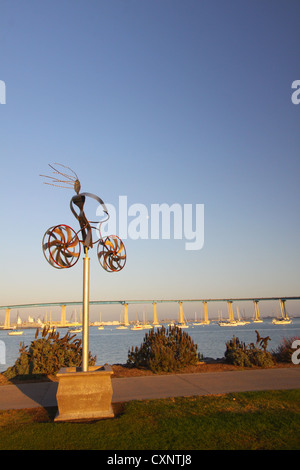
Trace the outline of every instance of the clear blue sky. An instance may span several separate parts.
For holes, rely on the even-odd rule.
[[[299,295],[300,267],[299,177],[300,173],[300,107],[291,102],[292,82],[300,79],[299,53],[300,35],[300,5],[298,0],[227,0],[121,0],[61,0],[29,1],[0,0],[0,79],[6,83],[6,104],[0,105],[1,193],[1,287],[0,304],[80,300],[82,296],[82,260],[73,269],[55,270],[45,261],[41,249],[41,241],[46,228],[61,223],[69,224],[77,230],[77,222],[68,208],[73,191],[45,186],[39,174],[49,174],[47,163],[59,162],[72,167],[79,176],[83,191],[90,192],[117,206],[119,196],[127,195],[128,204],[141,203],[149,207],[154,203],[205,204],[205,243],[200,251],[185,251],[185,240],[125,240],[128,258],[126,267],[121,273],[108,274],[99,266],[95,249],[91,251],[91,299],[211,298]]]

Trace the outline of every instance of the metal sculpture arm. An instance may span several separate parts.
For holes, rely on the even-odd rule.
[[[88,221],[84,212],[84,206],[86,197],[90,197],[94,199],[101,204],[104,212],[108,217],[100,222],[103,223],[109,219],[109,215],[106,207],[104,203],[101,198],[93,194],[89,193],[80,193],[73,196],[70,202],[70,208],[73,214],[78,221],[81,228],[82,242],[85,247],[92,248],[93,243],[92,236],[91,223],[97,223],[99,222]],[[73,204],[79,208],[79,214],[74,210]]]

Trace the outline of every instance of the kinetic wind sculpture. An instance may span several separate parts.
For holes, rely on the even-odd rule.
[[[43,238],[42,246],[45,257],[50,265],[58,269],[70,268],[76,264],[79,259],[81,251],[81,244],[84,248],[85,252],[94,245],[97,244],[97,254],[99,262],[104,269],[109,272],[116,272],[121,270],[125,266],[126,260],[126,252],[125,247],[121,239],[115,235],[109,235],[103,239],[101,235],[101,225],[109,219],[109,215],[106,206],[101,198],[91,193],[80,193],[81,185],[76,174],[72,169],[60,164],[56,164],[72,173],[71,174],[57,170],[54,166],[50,165],[57,177],[42,175],[41,176],[51,179],[51,182],[45,182],[45,184],[69,189],[73,186],[76,193],[72,198],[70,202],[70,208],[79,223],[81,229],[76,232],[70,227],[64,224],[53,226],[47,230]],[[86,216],[84,210],[84,205],[87,197],[95,199],[101,206],[105,215],[104,220],[98,221],[89,221]],[[98,239],[93,243],[92,229],[98,231]],[[76,212],[74,205],[78,208],[80,212]],[[90,224],[99,224],[98,228]],[[79,237],[81,233],[81,240]]]
[[[115,235],[110,235],[104,238],[101,236],[101,225],[109,219],[109,215],[106,206],[100,197],[90,193],[80,193],[81,186],[78,178],[76,174],[72,169],[61,164],[56,163],[55,165],[61,167],[61,171],[49,164],[52,169],[55,176],[39,175],[50,179],[50,182],[45,181],[45,184],[69,189],[73,186],[76,194],[71,199],[70,204],[70,208],[73,214],[78,221],[80,228],[77,232],[70,227],[64,224],[57,225],[51,227],[45,232],[42,243],[43,252],[46,259],[50,265],[58,269],[62,269],[69,268],[75,265],[79,259],[82,245],[85,253],[84,261],[83,284],[83,347],[82,370],[87,372],[88,368],[88,334],[89,322],[88,318],[89,314],[89,265],[88,250],[97,244],[97,254],[99,262],[104,269],[109,272],[118,272],[125,266],[126,260],[126,252],[125,247],[121,239]],[[104,213],[104,219],[99,222],[89,221],[86,216],[84,210],[86,198],[91,198],[100,203]],[[98,231],[98,238],[93,242],[92,229]],[[98,224],[98,228],[92,225],[93,224]]]

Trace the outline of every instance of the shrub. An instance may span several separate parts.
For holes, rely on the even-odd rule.
[[[251,363],[249,358],[246,344],[240,341],[237,337],[233,336],[233,338],[226,343],[226,347],[225,356],[226,362],[232,364],[246,367],[250,367]]]
[[[281,344],[276,348],[277,349],[272,351],[272,353],[277,362],[291,362],[291,357],[295,349],[292,349],[292,345],[295,340],[299,340],[300,338],[300,337],[292,337],[288,339],[284,338],[283,337]]]
[[[22,375],[56,374],[61,367],[68,367],[73,366],[80,367],[82,363],[82,348],[80,339],[73,339],[77,335],[72,335],[68,331],[64,337],[60,338],[59,333],[52,330],[48,327],[44,327],[41,334],[41,338],[38,338],[39,333],[39,329],[37,329],[34,342],[33,340],[29,347],[21,343],[19,351],[20,355],[13,366],[8,368],[3,374],[9,379]],[[96,361],[96,356],[93,358],[89,352],[89,365],[94,365]]]
[[[255,348],[251,351],[250,356],[250,361],[254,366],[265,367],[270,367],[275,364],[273,363],[275,362],[273,358],[271,353],[265,350]]]
[[[197,351],[197,346],[186,332],[184,332],[177,326],[167,328],[163,327],[155,331],[153,330],[146,334],[140,348],[136,347],[128,351],[128,356],[127,365],[133,367],[144,367],[149,369],[153,372],[160,372],[158,371],[170,372],[178,370],[187,365],[195,365],[200,358],[200,354]]]
[[[230,341],[226,342],[226,347],[225,356],[226,362],[232,364],[245,367],[259,366],[260,367],[269,367],[274,364],[274,360],[272,354],[266,350],[269,339],[270,340],[269,336],[265,338],[260,337],[259,333],[256,331],[257,336],[257,340],[255,345],[251,343],[247,345],[234,336]]]

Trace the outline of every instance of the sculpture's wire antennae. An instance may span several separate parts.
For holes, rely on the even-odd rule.
[[[71,168],[61,164],[57,163],[54,164],[57,165],[58,165],[69,170],[73,173],[74,176],[63,173],[58,170],[53,166],[49,164],[49,166],[53,169],[55,174],[59,174],[73,181],[78,180],[78,176],[77,175]]]
[[[46,184],[54,186],[63,188],[70,189],[70,187],[64,185],[69,185],[73,186],[74,190],[78,194],[80,190],[80,183],[77,175],[71,168],[64,165],[62,164],[56,163],[53,165],[58,165],[68,170],[69,170],[74,174],[69,174],[65,172],[60,171],[52,165],[48,165],[54,170],[53,174],[62,176],[62,177],[67,179],[61,179],[57,177],[53,176],[41,175],[40,176],[51,179],[52,180],[51,184],[50,182],[44,182],[44,184]],[[59,184],[56,183],[63,183],[63,185]]]
[[[72,188],[68,186],[64,186],[56,184],[45,182],[43,183],[45,184],[57,187],[68,189],[72,189]],[[40,175],[43,176],[45,175]]]

